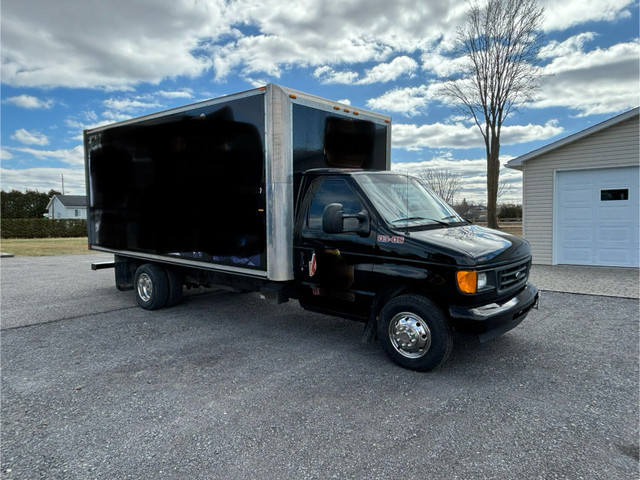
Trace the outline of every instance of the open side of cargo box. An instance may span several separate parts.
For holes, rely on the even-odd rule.
[[[294,174],[311,168],[344,167],[388,169],[389,130],[384,120],[359,118],[334,109],[327,101],[304,95],[290,95],[289,90],[272,84],[265,88],[201,103],[85,132],[85,149],[89,206],[89,243],[98,249],[145,258],[160,258],[170,262],[245,272],[275,280],[293,279],[292,257]]]

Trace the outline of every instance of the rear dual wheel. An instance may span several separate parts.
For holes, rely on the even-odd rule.
[[[182,295],[182,281],[179,275],[174,271],[155,264],[142,264],[136,271],[134,278],[134,288],[138,305],[147,310],[153,310],[168,306],[173,306],[180,302]]]
[[[445,363],[451,352],[453,344],[453,337],[452,330],[439,307],[428,299],[419,295],[408,294],[391,299],[383,308],[378,319],[378,335],[382,348],[390,359],[395,363],[405,368],[420,371],[429,371]]]

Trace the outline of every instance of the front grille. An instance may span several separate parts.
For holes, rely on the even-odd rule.
[[[497,276],[498,292],[502,293],[510,290],[514,290],[526,284],[530,267],[530,261],[528,260],[523,262],[504,267],[497,270]]]

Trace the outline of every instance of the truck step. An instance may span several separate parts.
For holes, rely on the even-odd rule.
[[[115,262],[113,261],[105,261],[103,262],[93,262],[91,265],[91,269],[95,271],[96,270],[100,270],[104,269],[115,268]]]

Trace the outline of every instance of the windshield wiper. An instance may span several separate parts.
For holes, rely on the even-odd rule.
[[[411,217],[402,217],[392,221],[393,224],[400,222],[406,222],[418,220],[429,220],[425,218],[418,216],[415,216]]]
[[[451,215],[440,219],[443,221],[452,219],[456,219],[459,221],[457,222],[449,222],[451,223],[455,223],[462,222],[469,223],[468,221],[456,215]]]
[[[439,220],[417,216],[412,216],[414,217],[406,217],[397,219],[392,221],[393,222],[390,223],[395,224],[399,222],[407,222],[420,220],[424,220],[433,222],[444,225],[450,225],[448,224],[450,223]]]

